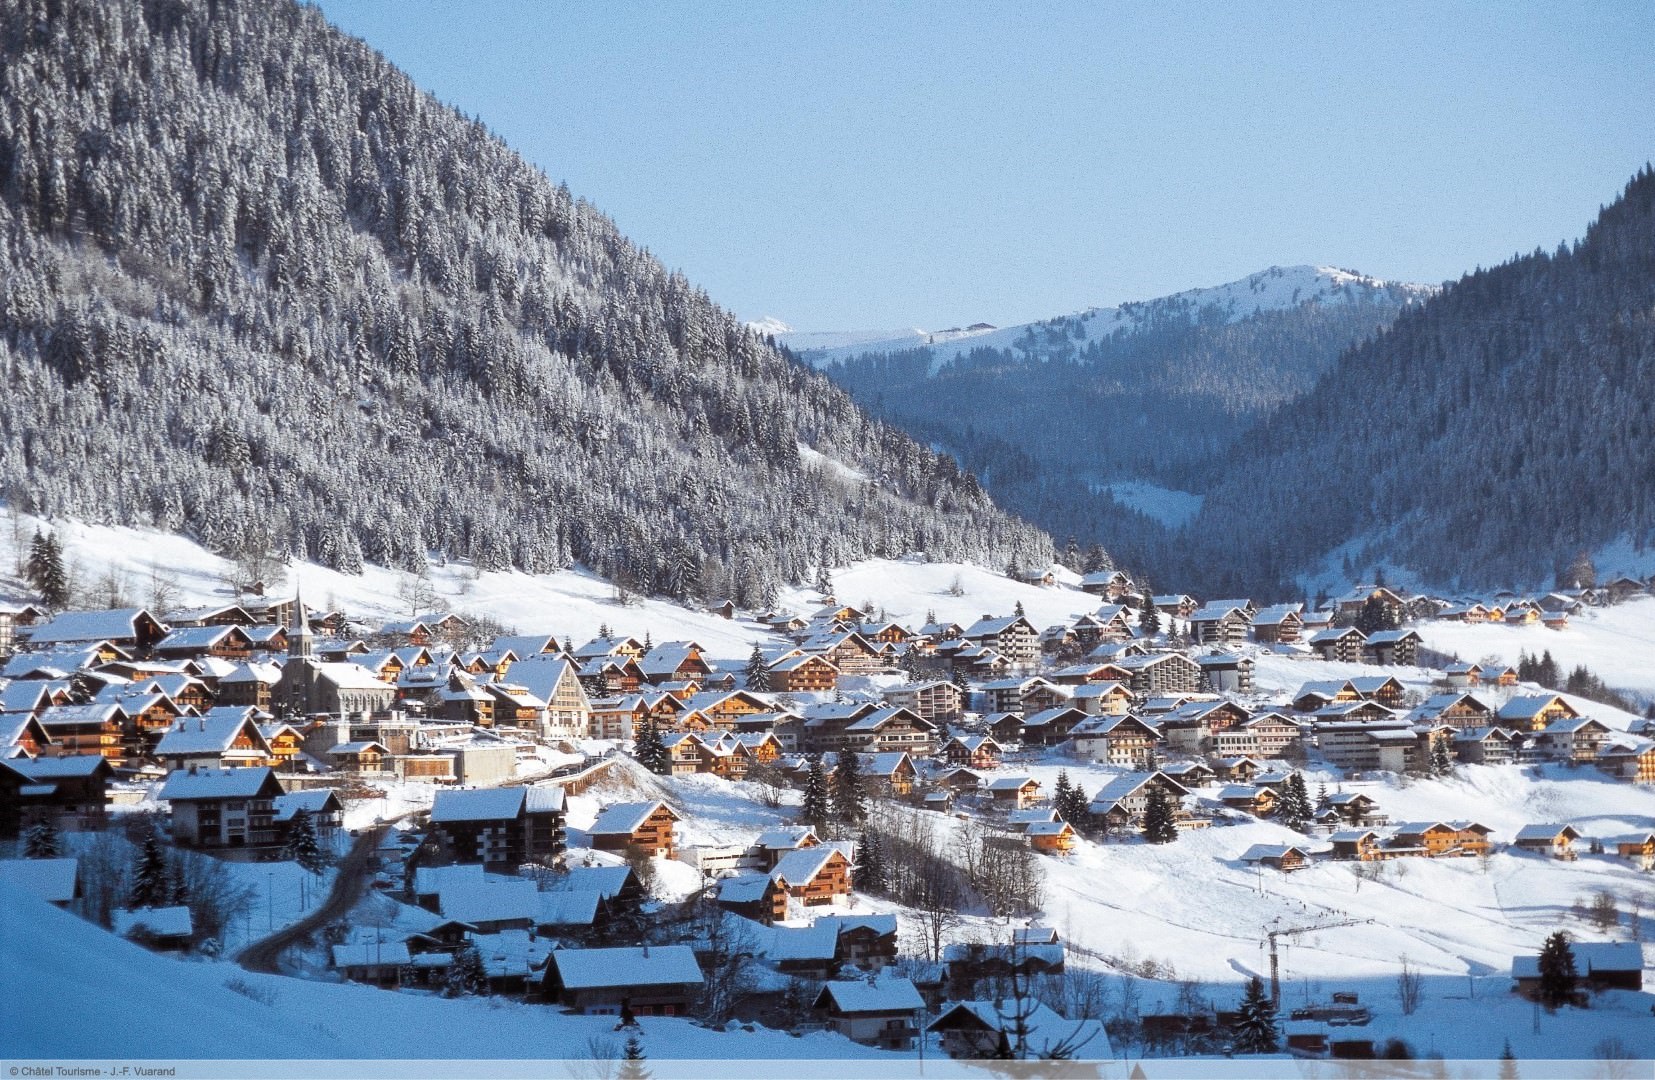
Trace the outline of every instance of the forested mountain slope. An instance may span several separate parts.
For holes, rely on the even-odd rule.
[[[1348,272],[1306,266],[1270,269],[1229,285],[1075,315],[942,344],[890,352],[802,354],[850,391],[867,410],[955,453],[1003,505],[1030,518],[1060,539],[1074,535],[1082,546],[1101,541],[1137,568],[1158,573],[1165,530],[1104,489],[1110,483],[1145,481],[1180,490],[1198,485],[1218,454],[1261,418],[1307,392],[1344,349],[1390,324],[1404,306],[1430,294],[1429,288],[1383,282]]]
[[[1207,493],[1200,515],[1175,545],[1187,569],[1203,567],[1210,589],[1291,577],[1346,543],[1356,572],[1381,560],[1416,571],[1429,583],[1548,585],[1556,561],[1624,536],[1635,545],[1655,545],[1655,173],[1646,166],[1576,243],[1473,272],[1428,301],[1404,312],[1389,330],[1345,355],[1309,394],[1241,438]]]
[[[0,8],[0,424],[0,497],[35,512],[190,531],[221,552],[264,541],[345,569],[367,561],[417,568],[429,552],[540,571],[576,560],[638,587],[680,596],[728,594],[752,603],[817,564],[917,550],[998,565],[1050,556],[1047,537],[995,510],[972,476],[863,413],[825,379],[791,362],[473,121],[434,101],[367,46],[331,28],[317,11],[281,0],[13,0]]]

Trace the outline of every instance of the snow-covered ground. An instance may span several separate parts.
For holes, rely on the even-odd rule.
[[[1468,624],[1434,621],[1417,626],[1426,647],[1472,662],[1491,657],[1513,666],[1524,651],[1537,657],[1548,650],[1565,671],[1583,664],[1612,687],[1629,691],[1644,702],[1655,701],[1655,596],[1636,598],[1615,606],[1591,609],[1570,619],[1568,626],[1559,632],[1538,625],[1518,626]]]

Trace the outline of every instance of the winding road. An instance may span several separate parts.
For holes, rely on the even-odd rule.
[[[362,897],[374,872],[374,858],[383,834],[394,824],[394,820],[375,824],[359,835],[341,862],[330,893],[318,907],[298,921],[246,946],[234,959],[246,971],[280,975],[278,961],[282,953],[324,926],[346,915]]]

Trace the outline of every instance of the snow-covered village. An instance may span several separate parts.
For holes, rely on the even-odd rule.
[[[1457,1],[1427,6],[758,2],[691,5],[487,0],[3,0],[0,37],[0,1077],[203,1080],[586,1080],[1409,1077],[1472,1080],[1655,1076],[1655,234],[1655,5]]]
[[[294,565],[261,583],[181,539],[23,521],[17,597],[3,608],[4,825],[18,852],[0,865],[13,974],[40,988],[19,1036],[30,1053],[95,1054],[101,1031],[49,1023],[72,988],[189,971],[205,1008],[286,1017],[337,1056],[482,1056],[502,1025],[560,1056],[1040,1058],[1098,1062],[1275,1051],[1310,1059],[1638,1057],[1655,999],[1644,983],[1655,832],[1655,724],[1600,681],[1655,636],[1653,582],[1624,576],[1533,596],[1433,596],[1368,585],[1314,607],[1141,591],[1124,572],[1041,567],[1015,575],[907,559],[827,569],[762,612],[721,601],[700,609],[624,596],[579,573],[529,579],[453,565],[421,575]],[[42,606],[69,566],[136,606],[84,611]],[[212,1044],[211,1029],[169,1020],[122,1037],[173,1054]],[[1647,701],[1655,690],[1647,666],[1620,684]],[[69,915],[88,925],[59,941]]]

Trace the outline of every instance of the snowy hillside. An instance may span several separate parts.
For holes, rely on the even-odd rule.
[[[392,993],[368,986],[248,974],[228,962],[192,962],[157,955],[7,885],[0,885],[0,964],[15,986],[28,986],[28,993],[10,994],[0,1016],[0,1041],[6,1057],[68,1059],[219,1058],[230,1052],[244,1057],[354,1059],[589,1058],[593,1042],[619,1057],[614,1017],[565,1015],[554,1007],[486,998],[451,1000],[427,994]],[[800,1038],[762,1029],[723,1034],[678,1019],[645,1017],[640,1021],[645,1052],[652,1058],[753,1059],[793,1057],[879,1058],[888,1056],[833,1035],[815,1034]],[[60,1023],[65,1001],[96,1022]]]
[[[516,570],[481,572],[466,562],[431,566],[428,579],[436,594],[435,608],[489,616],[522,633],[545,632],[587,641],[604,625],[641,637],[647,632],[655,641],[695,639],[717,660],[739,667],[757,640],[771,640],[771,631],[747,619],[730,620],[664,600],[631,596],[624,605],[609,582],[580,568],[533,576]],[[1096,599],[1071,586],[1034,587],[971,564],[926,562],[918,560],[867,560],[834,572],[835,589],[841,602],[882,606],[888,619],[919,624],[929,610],[942,619],[969,623],[984,614],[1009,613],[1019,602],[1041,626],[1096,608]],[[62,542],[73,574],[85,584],[114,582],[134,605],[147,605],[157,575],[176,584],[175,607],[229,602],[231,594],[225,583],[231,564],[185,537],[154,531],[20,517],[24,543],[38,525],[48,526]],[[290,565],[281,592],[300,586],[309,602],[369,622],[411,617],[414,613],[400,596],[411,575],[368,564],[360,575],[349,575],[308,562]],[[21,582],[9,576],[15,562],[13,536],[0,535],[0,596],[23,593]],[[813,590],[787,586],[778,597],[780,607],[807,615],[821,605]]]
[[[1275,266],[1230,283],[1194,289],[1146,301],[1090,309],[1060,319],[1005,327],[928,332],[923,330],[827,333],[790,331],[777,334],[777,341],[798,353],[817,368],[859,353],[931,347],[934,368],[975,347],[1022,349],[1026,338],[1059,321],[1080,329],[1077,344],[1099,340],[1121,331],[1130,333],[1155,321],[1182,316],[1192,322],[1207,317],[1233,322],[1260,312],[1286,309],[1305,304],[1343,304],[1399,290],[1409,299],[1421,299],[1435,290],[1429,286],[1393,283],[1333,267],[1303,265],[1288,267]]]

